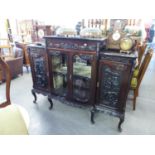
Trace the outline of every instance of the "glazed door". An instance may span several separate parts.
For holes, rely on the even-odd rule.
[[[47,57],[46,53],[45,48],[39,47],[28,47],[29,56],[31,68],[33,81],[33,86],[36,90],[37,89],[48,92],[49,90],[49,81],[48,74],[49,76],[48,65]]]
[[[68,60],[69,58],[67,53],[61,51],[60,53],[60,51],[50,50],[49,55],[49,59],[51,78],[52,89],[52,93],[53,93],[60,96],[67,96],[68,92],[68,70],[69,72],[68,67]]]
[[[125,64],[120,62],[106,60],[102,60],[100,61],[99,72],[99,86],[97,96],[97,101],[99,105],[115,110],[122,112],[123,112],[125,107],[129,84],[130,78],[130,71],[131,67],[129,64]]]
[[[94,101],[94,94],[96,78],[95,71],[96,62],[96,58],[94,54],[83,53],[81,54],[77,53],[79,54],[74,54],[72,57],[72,99],[81,103],[90,104]]]

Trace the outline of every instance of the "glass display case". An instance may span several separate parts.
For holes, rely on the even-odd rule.
[[[92,75],[92,62],[93,56],[89,55],[86,55],[83,54],[79,55],[74,55],[73,58],[73,98],[78,101],[84,102],[88,102],[90,98],[91,79]]]
[[[39,48],[35,51],[33,47],[29,45],[29,53],[31,66],[32,70],[33,84],[33,90],[32,92],[35,98],[35,92],[38,93],[38,92],[47,95],[52,106],[52,98],[60,99],[64,103],[75,106],[86,107],[91,107],[91,122],[94,123],[94,116],[97,111],[106,112],[120,119],[118,126],[119,131],[121,131],[121,125],[124,121],[126,101],[129,89],[131,76],[132,74],[132,69],[134,65],[134,61],[136,57],[126,53],[121,53],[109,51],[106,47],[106,38],[97,39],[95,38],[84,38],[52,36],[46,36],[45,39],[45,48],[40,52]],[[40,55],[39,57],[36,55]],[[41,92],[40,90],[41,85]]]
[[[103,40],[85,39],[83,40],[79,38],[56,37],[55,37],[48,37],[50,38],[46,38],[46,43],[48,58],[49,56],[49,61],[50,71],[49,71],[51,83],[51,90],[53,94],[58,95],[65,98],[70,101],[74,101],[75,103],[76,104],[84,106],[88,105],[92,105],[92,102],[95,102],[95,89],[91,89],[96,87],[96,74],[97,50],[101,47],[98,47]]]

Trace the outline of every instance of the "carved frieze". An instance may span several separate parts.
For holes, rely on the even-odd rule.
[[[106,45],[106,38],[100,40],[86,39],[85,40],[74,38],[70,39],[72,38],[62,38],[64,39],[56,38],[47,38],[46,40],[46,44],[47,48],[52,48],[69,49],[77,50],[92,51],[96,51],[100,49],[105,47]]]
[[[80,50],[95,51],[97,50],[97,44],[91,44],[83,43],[83,44],[72,42],[64,42],[66,41],[62,42],[64,41],[58,42],[52,42],[51,40],[47,40],[47,47],[50,48],[54,48],[67,49]]]

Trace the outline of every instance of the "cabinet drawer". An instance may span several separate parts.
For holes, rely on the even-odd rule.
[[[96,42],[93,40],[86,39],[70,38],[61,38],[63,39],[57,38],[47,38],[46,41],[46,45],[48,49],[52,48],[67,49],[79,50],[86,51],[94,51],[94,52],[98,50],[104,46],[105,46],[105,41],[101,40],[97,42],[96,40]]]

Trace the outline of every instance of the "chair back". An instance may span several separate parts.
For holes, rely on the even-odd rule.
[[[0,67],[4,74],[5,74],[6,78],[6,101],[2,103],[0,103],[0,108],[4,107],[10,104],[11,104],[10,97],[10,90],[11,78],[10,69],[8,65],[3,59],[0,55]]]
[[[30,64],[30,63],[27,50],[27,45],[23,43],[15,42],[16,47],[22,49],[23,53],[23,63],[26,64]]]
[[[82,22],[82,28],[101,28],[102,30],[103,26],[105,31],[107,30],[108,19],[87,19],[89,20],[83,19]]]
[[[9,55],[12,55],[12,47],[9,40],[10,39],[0,38],[0,44],[1,54],[5,54],[1,52],[4,52],[1,50],[5,49],[8,49],[9,51]]]
[[[140,66],[143,56],[145,52],[147,45],[145,41],[142,45],[138,45],[138,62],[139,66]]]
[[[139,88],[140,85],[145,73],[147,69],[151,59],[153,55],[153,49],[148,49],[148,50],[141,65],[140,68],[138,78],[138,83],[137,87]]]
[[[141,21],[141,19],[128,19],[128,24],[129,26],[133,26],[140,25]]]

